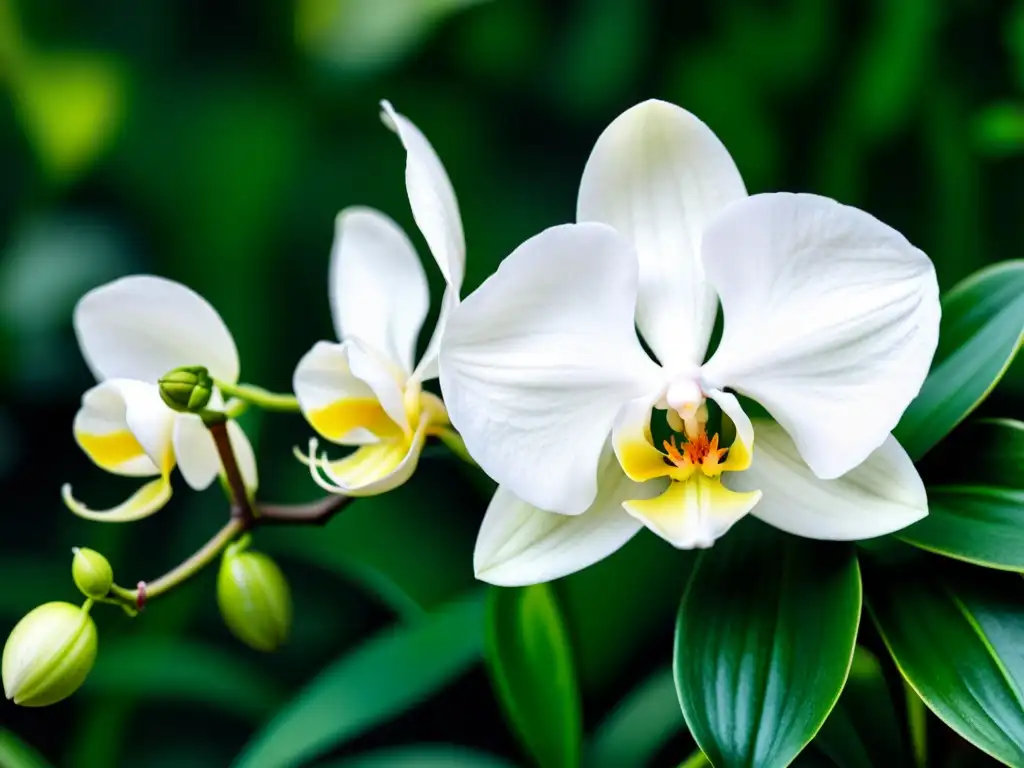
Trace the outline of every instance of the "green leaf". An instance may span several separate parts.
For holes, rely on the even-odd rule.
[[[686,727],[679,709],[672,670],[667,668],[654,674],[634,689],[605,719],[596,729],[587,753],[586,765],[595,768],[616,768],[629,765],[634,766],[649,765],[657,753],[672,737]]]
[[[984,400],[1007,370],[1024,338],[1024,259],[1000,263],[980,270],[959,283],[943,298],[939,344],[930,373],[919,394],[904,414],[894,433],[912,458],[919,460]]]
[[[50,763],[37,751],[9,730],[0,728],[0,767],[5,768],[50,768]]]
[[[275,709],[282,699],[282,692],[274,682],[268,679],[259,667],[237,653],[182,639],[136,635],[116,639],[104,644],[95,666],[82,690],[84,694],[111,696],[131,695],[147,699],[173,700],[206,705],[251,721],[259,721]]]
[[[900,539],[926,550],[986,567],[1008,570],[1024,571],[1024,490],[1014,490],[976,486],[948,486],[928,489],[929,513],[927,517],[898,533]]]
[[[921,467],[923,476],[942,478],[944,485],[929,487],[929,516],[898,533],[899,538],[920,548],[987,567],[1008,570],[1024,570],[1024,423],[1009,419],[984,419],[962,425],[927,457]]]
[[[812,541],[784,534],[751,518],[743,521],[701,556],[690,578],[678,613],[674,663],[676,682],[684,717],[695,739],[714,765],[766,768],[788,765],[816,734],[837,701],[851,665],[861,610],[861,582],[853,546]]]
[[[302,764],[392,718],[415,706],[464,672],[479,659],[482,650],[483,602],[478,593],[449,604],[412,625],[388,629],[327,667],[268,723],[247,745],[235,764],[236,768],[283,768]]]
[[[958,567],[954,572],[940,574],[933,568],[912,573],[887,571],[869,573],[868,610],[902,674],[928,707],[954,730],[983,751],[1011,765],[1024,765],[1024,704],[1021,697],[1024,678],[1024,585],[1019,576]]]
[[[323,764],[320,768],[512,768],[512,764],[496,756],[459,746],[443,744],[423,744],[385,749]]]
[[[848,679],[838,702],[819,732],[813,743],[840,768],[871,768],[882,765],[895,766],[906,764],[906,755],[897,724],[899,720],[878,659],[863,647],[857,646]]]
[[[547,583],[521,588],[491,588],[488,601],[486,654],[492,681],[506,715],[524,744],[540,765],[553,768],[578,766],[580,759],[582,732],[582,719],[580,698],[567,630],[552,589]]]

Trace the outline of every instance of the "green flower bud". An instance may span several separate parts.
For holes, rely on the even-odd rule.
[[[16,704],[28,707],[48,706],[67,698],[81,686],[92,668],[97,652],[97,629],[88,611],[92,601],[87,601],[84,608],[62,602],[51,602],[38,607],[25,616],[11,632],[4,649],[2,663],[2,676],[6,697]]]
[[[76,547],[72,550],[74,554],[72,569],[72,574],[75,584],[86,597],[97,599],[103,599],[109,592],[113,582],[113,575],[111,566],[105,557],[94,550]]]
[[[209,403],[214,384],[207,369],[202,366],[185,366],[173,370],[164,375],[158,382],[161,397],[166,404],[175,411],[198,413]]]
[[[286,641],[290,632],[292,609],[290,590],[286,579],[275,562],[262,553],[246,551],[248,536],[227,548],[223,557],[218,577],[217,592],[219,608],[227,626],[237,638],[254,649],[262,651],[274,651]]]

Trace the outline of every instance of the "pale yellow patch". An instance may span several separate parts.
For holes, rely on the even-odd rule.
[[[78,432],[75,436],[79,444],[84,451],[98,466],[109,471],[114,471],[125,464],[146,455],[141,445],[130,431],[123,430],[115,432],[99,435]]]
[[[324,463],[322,467],[329,478],[341,485],[351,487],[359,487],[381,480],[396,470],[409,451],[410,445],[406,440],[381,443],[362,447],[343,459]]]
[[[682,482],[672,482],[664,493],[652,499],[627,501],[622,504],[628,513],[642,522],[655,533],[679,548],[708,548],[737,521],[747,514],[760,499],[762,494],[758,491],[743,493],[732,491],[723,486],[719,477],[710,477],[702,473],[694,473],[689,479]]]
[[[386,413],[379,402],[372,398],[351,398],[337,401],[323,408],[312,411],[308,414],[309,421],[319,434],[330,440],[339,440],[352,431],[361,428],[367,430],[383,440],[395,439],[403,437],[403,431]]]

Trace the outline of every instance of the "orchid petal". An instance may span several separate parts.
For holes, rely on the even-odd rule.
[[[502,262],[498,270],[453,312],[441,345],[441,384],[451,421],[461,434],[471,455],[490,476],[526,502],[550,511],[579,515],[592,505],[597,493],[597,466],[618,409],[630,399],[662,387],[662,370],[645,354],[636,336],[633,320],[636,295],[636,262],[627,241],[608,226],[594,223],[553,227],[527,241]]]
[[[750,470],[724,476],[726,485],[735,490],[761,489],[764,497],[751,514],[778,529],[809,538],[835,540],[854,540],[878,537],[901,529],[927,516],[928,504],[924,485],[908,455],[891,435],[860,465],[839,479],[823,480],[815,476],[802,459],[792,439],[781,426],[771,421],[756,419],[755,426],[757,441]]]
[[[474,567],[477,579],[500,586],[520,586],[549,581],[579,571],[609,556],[629,541],[643,526],[623,511],[623,500],[650,497],[665,489],[666,481],[654,481],[644,484],[633,483],[623,474],[611,452],[606,449],[600,472],[597,495],[592,505],[581,515],[564,515],[543,511],[519,499],[506,486],[499,486],[489,506],[481,526],[474,553]]]
[[[126,415],[127,406],[121,389],[116,382],[103,382],[93,387],[83,395],[81,408],[75,416],[73,430],[76,441],[93,462],[103,469],[113,473],[128,476],[146,476],[157,475],[161,472],[147,454],[127,424]]]
[[[703,251],[706,273],[721,297],[725,321],[722,343],[701,371],[705,388],[728,386],[762,404],[792,436],[803,459],[823,480],[838,477],[864,461],[886,438],[924,382],[937,343],[939,313],[938,290],[933,263],[899,233],[864,212],[821,196],[781,194],[757,195],[732,204],[705,232]]]
[[[114,508],[100,511],[90,509],[73,497],[70,484],[65,484],[62,488],[62,497],[65,503],[76,515],[91,520],[103,522],[133,522],[149,516],[160,510],[171,499],[172,491],[168,477],[163,475],[139,488],[129,499]]]
[[[355,207],[341,211],[336,220],[329,281],[331,310],[338,338],[343,341],[350,336],[358,337],[385,355],[408,376],[412,370],[416,343],[428,309],[429,297],[426,275],[413,246],[404,232],[392,219],[375,210]]]
[[[397,134],[407,154],[405,177],[407,190],[414,219],[440,268],[446,282],[458,294],[463,282],[465,266],[465,243],[462,223],[455,193],[446,171],[432,146],[419,129],[404,116],[396,112],[388,101],[381,101],[382,121]]]
[[[695,472],[687,481],[672,482],[667,491],[657,497],[644,500],[628,500],[623,505],[625,510],[662,538],[679,549],[708,548],[756,505],[761,497],[760,491],[740,493],[724,487],[720,479]]]
[[[666,102],[650,100],[633,107],[617,117],[599,137],[585,168],[579,189],[577,221],[599,221],[613,226],[634,242],[639,262],[639,295],[636,317],[641,334],[664,365],[673,368],[699,365],[703,360],[714,323],[717,305],[714,292],[704,279],[704,270],[700,258],[702,233],[708,221],[726,205],[747,195],[733,159],[711,129],[689,112]]]
[[[173,442],[178,468],[186,482],[194,490],[203,490],[211,484],[217,476],[221,466],[220,460],[215,443],[208,429],[198,415],[181,413],[177,417],[174,425]]]
[[[354,374],[350,365],[349,355],[353,346],[319,341],[299,362],[293,377],[293,387],[303,415],[322,437],[338,444],[357,445],[374,443],[381,439],[395,439],[403,434],[402,428],[392,420],[382,406],[373,388],[365,381]],[[390,388],[391,376],[384,376],[380,386]]]
[[[155,384],[166,372],[181,366],[204,365],[215,379],[235,384],[239,374],[238,353],[230,333],[216,310],[198,294],[181,284],[158,277],[142,275],[122,278],[89,291],[77,304],[74,314],[74,326],[85,359],[97,379],[128,378]]]
[[[316,441],[311,439],[307,455],[296,454],[308,467],[315,482],[328,492],[357,497],[375,495],[391,490],[405,483],[415,471],[424,444],[429,418],[423,417],[411,440],[388,441],[361,447],[345,458],[333,461],[328,460],[325,455],[316,456]]]

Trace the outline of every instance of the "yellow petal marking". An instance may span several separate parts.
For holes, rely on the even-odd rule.
[[[655,533],[680,549],[701,548],[709,547],[737,521],[749,512],[762,496],[760,491],[741,493],[724,488],[719,477],[709,477],[701,473],[695,473],[685,482],[672,482],[664,493],[652,499],[627,501],[622,504],[628,513],[642,522]]]
[[[139,520],[149,516],[161,509],[172,496],[171,484],[166,474],[140,487],[131,497],[121,504],[106,510],[93,510],[73,497],[70,484],[65,484],[62,489],[62,496],[65,503],[75,514],[87,519],[104,522],[129,522]]]
[[[100,435],[77,432],[75,436],[77,441],[85,453],[100,467],[109,471],[115,471],[120,467],[130,461],[146,456],[145,452],[140,444],[131,432],[127,430],[123,430]]]
[[[373,398],[349,398],[334,402],[323,408],[311,411],[307,415],[309,422],[319,434],[330,440],[339,440],[352,431],[361,428],[367,430],[383,440],[396,439],[403,436],[403,431],[386,413],[378,401]]]

